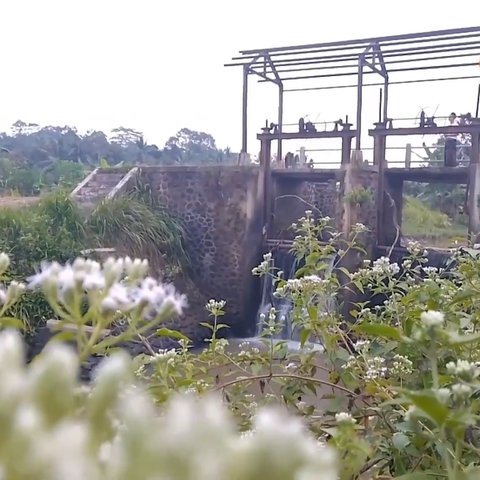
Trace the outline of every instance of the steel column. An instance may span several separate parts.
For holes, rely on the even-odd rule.
[[[383,105],[383,122],[386,124],[388,117],[388,101],[389,95],[388,97],[389,84],[389,80],[387,75],[384,80],[384,84]]]
[[[280,135],[277,146],[277,162],[281,162],[283,153],[282,152],[282,141],[281,137],[283,121],[283,109],[284,95],[283,84],[279,83],[278,85],[279,89],[278,108],[278,132]]]
[[[272,182],[271,165],[271,139],[261,139],[260,164],[263,175],[263,195],[264,203],[263,207],[264,217],[263,224],[264,222],[264,232],[267,237],[270,232],[270,227],[272,212],[272,190],[271,186]]]
[[[357,133],[356,138],[356,149],[358,152],[361,148],[361,138],[362,116],[362,111],[363,89],[363,57],[361,56],[359,57],[358,70],[357,93],[357,101],[356,124],[356,129]]]
[[[248,82],[249,66],[244,64],[243,71],[243,87],[242,110],[242,153],[247,153],[248,141]]]

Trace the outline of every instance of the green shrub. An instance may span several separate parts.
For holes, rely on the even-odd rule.
[[[54,261],[64,262],[75,259],[85,247],[86,241],[81,217],[78,211],[66,193],[58,192],[42,199],[40,203],[32,207],[16,209],[0,209],[0,250],[8,253],[11,259],[11,267],[9,271],[9,279],[23,279],[35,273],[42,261]],[[29,330],[33,330],[54,314],[45,299],[37,293],[30,292],[15,306],[11,313],[24,321]]]
[[[254,437],[267,425],[278,428],[277,435],[270,435],[251,465],[246,458],[233,470],[214,476],[219,479],[258,480],[269,478],[292,480],[296,478],[353,480],[364,479],[421,479],[476,480],[480,474],[479,448],[480,386],[480,258],[457,251],[455,267],[446,272],[427,265],[424,252],[418,243],[409,244],[409,256],[399,265],[384,257],[367,263],[351,274],[340,267],[343,258],[353,251],[363,252],[357,242],[366,229],[357,224],[350,239],[342,239],[333,232],[327,245],[318,240],[328,223],[326,219],[316,222],[309,211],[297,224],[293,252],[304,263],[293,279],[286,280],[272,265],[272,255],[267,253],[253,274],[274,277],[275,295],[292,303],[292,323],[300,338],[300,349],[290,350],[286,342],[273,339],[284,321],[273,308],[263,317],[264,328],[257,345],[245,343],[233,351],[228,340],[218,336],[226,302],[211,300],[206,305],[211,333],[203,350],[192,351],[190,343],[181,333],[165,327],[164,322],[181,313],[186,300],[172,288],[148,277],[147,264],[141,260],[119,259],[99,263],[77,259],[72,265],[44,265],[29,285],[43,293],[58,315],[60,335],[74,341],[81,363],[94,354],[107,356],[125,341],[139,340],[151,355],[138,355],[132,364],[136,375],[161,410],[181,391],[193,396],[222,392],[224,402],[234,414],[239,429]],[[36,388],[12,391],[35,401],[46,420],[37,425],[50,426],[74,413],[83,421],[94,419],[100,423],[88,424],[92,450],[98,460],[97,446],[115,437],[102,409],[94,408],[96,395],[80,395],[81,404],[57,392],[70,392],[65,384],[72,385],[73,367],[62,370],[60,360],[72,367],[73,359],[54,351],[28,377]],[[300,416],[318,442],[334,448],[340,461],[338,477],[318,464],[315,471],[292,471],[291,455],[301,453],[301,426],[286,423],[272,412],[259,423],[256,419],[257,410],[268,405],[283,406]],[[138,433],[128,445],[137,447],[139,470],[155,463],[161,450],[150,448],[150,458],[143,449],[146,432],[156,432],[153,412],[144,402],[133,403],[127,417],[118,415],[120,436]],[[350,324],[325,299],[341,299],[341,293],[355,289],[385,297],[385,302],[375,306],[360,302],[351,313],[357,322]],[[0,359],[0,382],[13,378],[6,375],[13,366],[18,371],[18,353],[11,338],[6,343],[13,361]],[[193,422],[185,407],[177,409],[169,428],[181,425],[187,443]],[[12,320],[3,318],[5,308],[22,294],[23,288],[11,284],[0,293],[5,305],[0,312],[0,320],[8,324]],[[150,343],[153,335],[178,339],[178,348],[155,351]],[[117,356],[106,370],[112,389],[124,370]],[[104,336],[105,330],[121,320],[126,328],[116,336]],[[106,478],[138,478],[138,470],[122,476],[107,468]],[[208,443],[213,424],[197,438]],[[197,468],[179,478],[202,478]],[[199,445],[188,444],[189,458],[200,451]],[[202,408],[195,418],[204,426],[206,412]],[[32,443],[44,430],[28,430]],[[321,452],[306,443],[313,459]],[[7,403],[5,418],[9,420],[14,407]],[[0,274],[6,267],[5,255],[0,256]],[[229,420],[221,416],[216,424],[219,429]],[[1,429],[15,437],[21,429]],[[102,381],[101,373],[93,385],[93,393]],[[288,434],[292,440],[288,446],[280,440]],[[322,348],[312,349],[311,342],[316,340]],[[223,450],[215,450],[216,458],[223,458]],[[5,399],[15,398],[7,387]],[[121,397],[104,394],[102,400]],[[152,412],[151,418],[142,417],[144,411]],[[89,309],[77,308],[85,300]],[[39,436],[47,446],[50,437]],[[11,452],[21,456],[22,448]],[[340,283],[340,272],[347,282]],[[46,375],[52,368],[57,375]],[[179,446],[178,455],[186,453]]]
[[[67,192],[60,190],[43,197],[39,203],[32,207],[16,209],[0,209],[0,250],[10,255],[11,265],[8,279],[24,279],[37,271],[43,261],[56,261],[61,263],[72,261],[88,248],[105,247],[116,248],[117,254],[149,258],[153,265],[173,274],[188,264],[187,256],[183,247],[184,233],[182,226],[166,212],[155,210],[135,198],[125,197],[101,203],[92,215],[86,221]],[[23,320],[28,329],[32,332],[47,319],[52,317],[53,313],[44,298],[36,293],[28,292],[10,313]]]

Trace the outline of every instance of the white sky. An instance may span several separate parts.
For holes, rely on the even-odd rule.
[[[41,124],[76,125],[80,130],[97,129],[108,131],[120,125],[142,130],[149,142],[162,146],[167,138],[183,127],[206,131],[214,135],[219,146],[239,150],[241,138],[241,70],[222,66],[241,49],[288,45],[470,26],[480,21],[480,0],[462,0],[460,9],[450,0],[403,0],[399,1],[355,0],[245,0],[239,1],[215,0],[0,0],[0,43],[1,47],[0,128],[7,129],[17,119]],[[424,84],[413,87],[391,87],[390,116],[417,116],[422,106],[431,114],[438,108],[438,115],[474,110],[478,82]],[[301,115],[309,114],[312,121],[332,120],[349,114],[353,120],[355,109],[355,90],[340,90],[286,95],[284,122],[296,122]],[[258,84],[251,78],[249,149],[252,154],[259,152],[255,135],[266,119],[275,120],[277,92],[274,85]],[[373,87],[363,100],[368,109],[365,127],[376,119],[378,90]],[[480,67],[471,67],[462,73],[469,75],[480,74]]]

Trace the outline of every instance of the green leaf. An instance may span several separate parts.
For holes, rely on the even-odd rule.
[[[321,259],[321,257],[320,253],[316,252],[313,252],[309,254],[305,259],[306,264],[311,264],[316,262]]]
[[[303,329],[300,333],[300,342],[302,347],[304,346],[309,337],[311,333],[312,332],[308,329]]]
[[[338,267],[337,270],[341,272],[345,275],[348,277],[346,278],[350,278],[351,273],[344,267]]]
[[[317,307],[314,305],[309,305],[307,308],[308,314],[310,319],[312,320],[316,320],[318,315]]]
[[[404,340],[401,330],[398,329],[392,326],[381,324],[360,324],[354,328],[357,331],[378,337],[384,338],[392,340],[400,341]]]
[[[363,284],[359,281],[354,281],[353,283],[362,294],[364,293],[364,288]]]
[[[10,328],[21,329],[24,327],[24,323],[20,320],[16,318],[12,317],[3,317],[1,318],[0,319],[0,324],[2,328]]]
[[[449,342],[452,345],[463,345],[471,343],[476,343],[480,341],[480,333],[473,334],[467,335],[460,335],[455,332],[448,332]]]
[[[472,290],[468,288],[462,288],[457,292],[450,303],[450,306],[463,302],[463,301],[471,299],[475,294],[476,293]]]
[[[430,391],[410,392],[405,392],[405,396],[420,410],[425,414],[439,426],[444,425],[449,415],[449,409],[437,399],[434,393]]]
[[[155,332],[155,335],[158,336],[174,338],[180,340],[190,341],[189,340],[189,338],[184,335],[180,332],[178,331],[169,329],[165,327],[162,327]]]
[[[210,323],[206,322],[199,322],[200,325],[211,330],[213,330],[213,326]]]
[[[217,324],[216,329],[217,327],[217,331],[218,330],[225,328],[230,328],[230,326],[226,324]]]

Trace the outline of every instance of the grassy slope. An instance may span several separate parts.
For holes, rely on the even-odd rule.
[[[426,205],[419,199],[411,197],[404,197],[402,225],[402,232],[404,236],[427,241],[432,245],[441,246],[449,246],[453,244],[455,240],[461,243],[466,241],[467,235],[467,227],[458,223],[453,223],[448,216],[437,210],[432,209]]]

